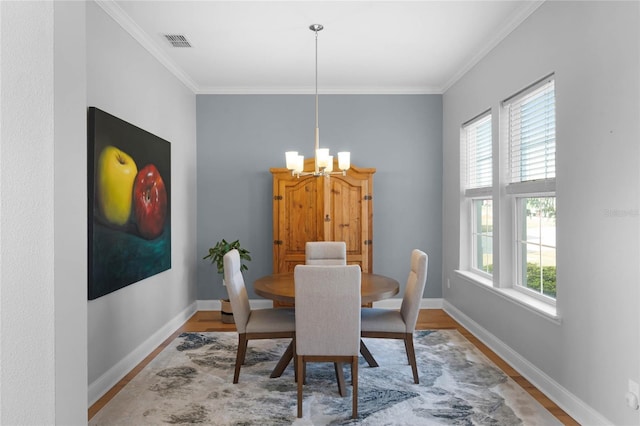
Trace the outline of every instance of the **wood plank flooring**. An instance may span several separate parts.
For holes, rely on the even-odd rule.
[[[565,425],[580,425],[509,365],[441,309],[420,310],[416,328],[420,330],[431,329],[456,329],[471,342],[509,376]],[[182,332],[200,332],[235,331],[235,325],[222,323],[219,311],[200,311],[195,314],[181,327],[167,339],[119,382],[94,404],[88,409],[88,418],[90,419],[103,407],[161,351]]]

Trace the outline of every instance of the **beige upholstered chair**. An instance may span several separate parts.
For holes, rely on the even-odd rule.
[[[357,418],[358,364],[360,341],[361,270],[359,265],[339,266],[327,266],[297,265],[294,270],[295,286],[296,348],[298,387],[298,417],[302,417],[302,393],[307,362],[332,362],[336,363],[349,362],[351,366],[353,397],[352,417]]]
[[[343,241],[319,241],[315,242],[307,242],[305,248],[305,265],[346,265],[346,243]]]
[[[428,258],[427,254],[417,249],[413,249],[411,257],[411,270],[408,277],[400,311],[376,308],[362,308],[362,337],[400,339],[404,340],[408,361],[412,368],[414,383],[419,384],[419,378],[413,342],[413,333],[414,333],[427,276]]]
[[[233,312],[234,320],[238,333],[239,338],[233,383],[238,383],[241,365],[244,363],[248,341],[254,339],[295,338],[295,315],[293,309],[269,309],[251,310],[243,277],[240,269],[241,265],[238,251],[234,249],[226,253],[223,259],[224,265],[224,276]]]

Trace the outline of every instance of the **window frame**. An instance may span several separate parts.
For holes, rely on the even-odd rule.
[[[520,247],[521,243],[522,221],[527,219],[520,217],[521,208],[521,204],[525,199],[532,198],[555,198],[557,203],[557,198],[555,192],[533,192],[529,193],[519,193],[511,196],[513,233],[514,236],[511,249],[511,253],[513,257],[512,280],[513,283],[512,288],[515,290],[553,306],[556,306],[557,293],[555,298],[533,290],[529,288],[522,282],[523,272],[523,252]],[[557,244],[554,248],[557,256]]]
[[[557,298],[557,292],[555,298],[530,289],[522,282],[523,272],[523,258],[525,258],[521,244],[522,221],[527,219],[519,217],[520,205],[523,199],[532,198],[554,197],[557,204],[555,169],[556,160],[556,117],[555,74],[550,74],[532,84],[501,102],[501,118],[506,118],[500,123],[502,130],[500,144],[507,152],[508,158],[504,172],[507,178],[505,192],[510,212],[511,230],[511,237],[507,248],[510,252],[511,270],[509,277],[511,281],[510,287],[522,293],[555,307]],[[553,124],[553,176],[529,180],[522,180],[522,169],[517,167],[520,179],[514,179],[514,171],[512,155],[512,149],[514,145],[511,139],[512,130],[511,113],[510,109],[512,104],[546,87],[550,82],[553,86],[553,111],[554,115]],[[557,235],[557,223],[556,223],[555,231]],[[521,150],[521,144],[517,147]]]
[[[495,244],[494,239],[493,228],[496,224],[493,220],[493,196],[477,195],[469,198],[470,204],[470,211],[469,215],[471,223],[470,230],[470,239],[469,243],[470,255],[470,260],[469,267],[470,271],[480,276],[490,280],[493,280],[493,273],[490,273],[478,267],[477,262],[478,257],[476,237],[484,235],[484,233],[477,230],[477,226],[478,221],[476,209],[474,205],[475,202],[485,200],[491,202],[492,216],[492,229],[490,237],[491,239],[491,254],[493,259]],[[495,259],[492,263],[492,270],[495,263]]]
[[[476,228],[477,218],[474,203],[479,200],[490,200],[493,208],[494,204],[493,192],[494,176],[493,170],[494,166],[493,131],[494,122],[491,108],[487,109],[461,125],[461,148],[465,151],[464,172],[464,193],[465,203],[467,207],[465,216],[468,228],[465,237],[467,241],[465,254],[468,259],[468,270],[474,274],[478,275],[488,280],[493,280],[493,274],[489,273],[478,267],[477,262],[476,233]],[[471,186],[471,169],[469,131],[470,127],[481,124],[488,119],[490,132],[489,142],[491,154],[490,163],[490,185],[482,186],[477,185]],[[491,247],[492,257],[495,252],[495,242],[493,234],[491,236]],[[495,228],[495,220],[492,223],[492,233]]]

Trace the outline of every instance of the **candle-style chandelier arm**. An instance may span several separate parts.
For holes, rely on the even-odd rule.
[[[315,32],[315,120],[314,143],[315,166],[313,172],[304,172],[304,155],[299,155],[297,151],[289,151],[285,153],[287,169],[291,170],[292,175],[299,177],[308,175],[329,177],[332,174],[339,174],[346,175],[346,171],[350,168],[350,152],[338,152],[338,168],[342,171],[338,172],[333,172],[333,167],[334,161],[327,148],[320,148],[319,142],[318,87],[318,32],[324,28],[321,24],[312,24],[308,28]]]

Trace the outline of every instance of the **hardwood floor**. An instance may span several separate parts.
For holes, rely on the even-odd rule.
[[[438,309],[420,311],[416,328],[420,330],[431,329],[456,329],[471,342],[509,376],[565,425],[580,425],[554,403],[474,336],[442,310]],[[88,409],[88,418],[90,419],[103,407],[159,353],[174,339],[182,332],[198,332],[235,331],[235,325],[221,322],[220,311],[202,311],[196,313],[181,327],[177,330],[118,383]]]

